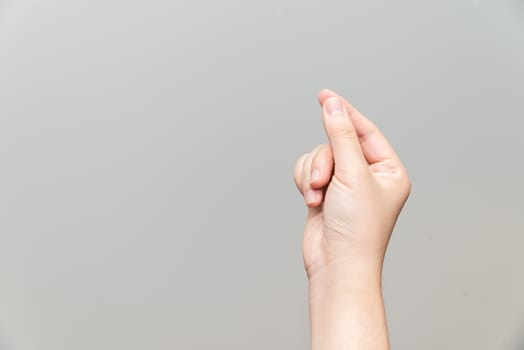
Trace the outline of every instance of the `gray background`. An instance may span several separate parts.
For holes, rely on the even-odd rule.
[[[412,177],[413,191],[390,242],[384,273],[384,292],[393,349],[524,349],[524,292],[523,155],[524,3],[516,0],[362,1],[232,1],[14,0],[0,2],[0,349],[308,349],[309,343],[306,278],[302,263],[301,240],[306,210],[291,178],[296,158],[325,141],[316,94],[324,86],[339,91],[382,128],[398,151]]]

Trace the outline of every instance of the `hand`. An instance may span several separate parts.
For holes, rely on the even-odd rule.
[[[377,272],[381,271],[387,245],[398,216],[411,191],[411,184],[405,169],[393,148],[378,128],[354,107],[331,90],[322,90],[317,97],[322,107],[322,117],[325,131],[329,140],[329,145],[319,145],[315,149],[299,158],[295,166],[294,179],[298,189],[304,196],[308,209],[304,233],[303,248],[304,265],[310,282],[318,274],[322,274],[327,271]]]

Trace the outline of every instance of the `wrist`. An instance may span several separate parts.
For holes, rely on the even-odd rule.
[[[332,260],[330,263],[319,266],[312,266],[308,273],[308,278],[309,296],[310,302],[321,302],[326,294],[336,295],[380,294],[382,291],[382,272],[383,260],[379,258],[377,259],[345,259]]]
[[[342,343],[346,348],[361,347],[366,343],[366,349],[389,349],[386,320],[382,294],[381,279],[381,269],[376,265],[367,265],[367,268],[356,269],[328,268],[319,273],[315,274],[309,282],[309,311],[311,331],[311,342],[313,350],[328,349],[339,349]]]

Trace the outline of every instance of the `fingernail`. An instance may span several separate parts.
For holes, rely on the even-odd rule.
[[[343,113],[343,106],[342,102],[340,98],[330,98],[325,102],[326,110],[327,114],[331,116]]]
[[[312,171],[311,178],[311,182],[313,182],[319,179],[320,177],[320,169],[315,169]]]
[[[315,194],[313,190],[307,190],[305,194],[305,200],[306,204],[309,204],[315,201]]]

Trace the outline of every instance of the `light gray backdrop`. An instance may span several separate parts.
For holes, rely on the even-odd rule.
[[[250,1],[11,0],[0,2],[0,346],[1,350],[166,349],[308,349],[309,343],[306,279],[302,264],[301,239],[306,210],[291,178],[296,158],[325,141],[316,94],[324,86],[342,93],[382,128],[402,157],[413,181],[413,192],[391,240],[384,273],[385,300],[393,349],[522,349],[524,345],[524,226],[523,221],[524,171],[524,3],[516,0],[362,1]]]

